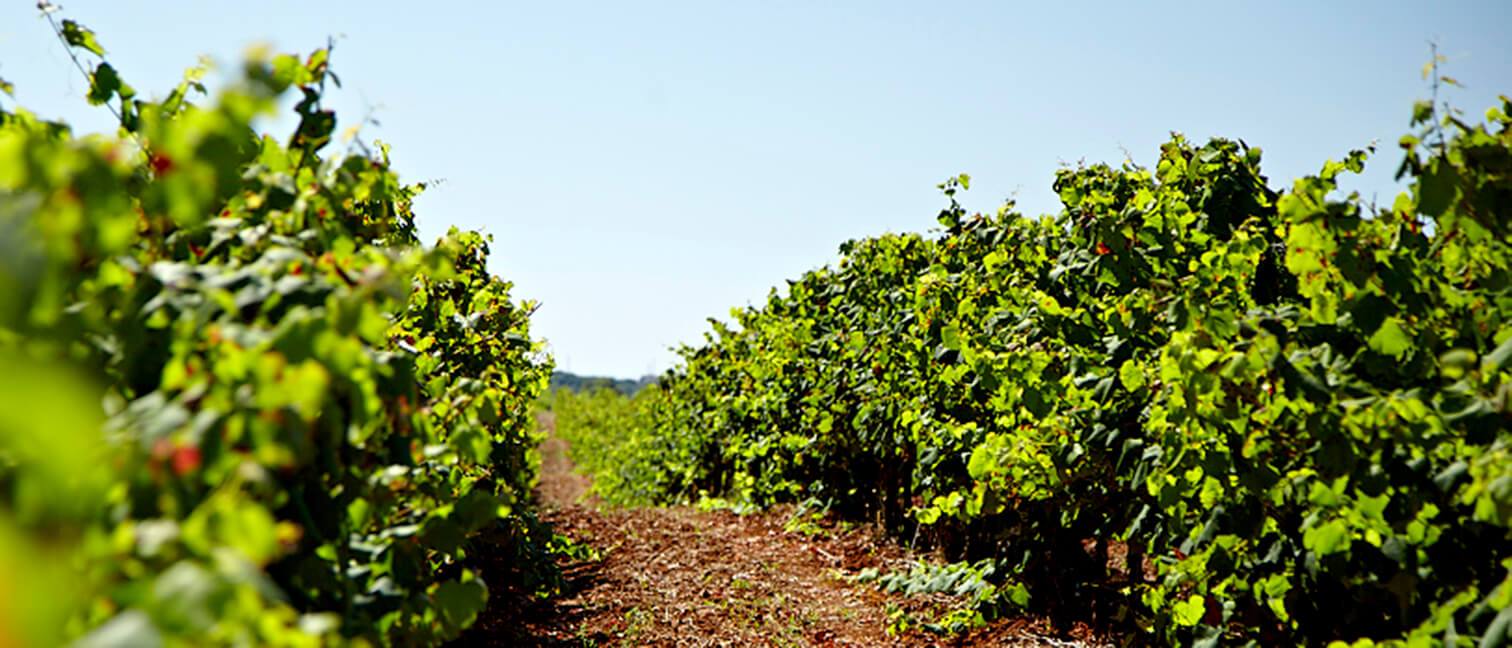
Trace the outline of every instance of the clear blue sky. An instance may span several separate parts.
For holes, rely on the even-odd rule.
[[[398,169],[410,180],[445,178],[417,204],[427,239],[456,224],[495,235],[493,270],[516,283],[518,295],[540,300],[535,331],[549,339],[562,369],[627,377],[663,369],[673,361],[667,346],[700,338],[706,318],[763,298],[770,286],[835,259],[841,240],[889,231],[925,231],[942,203],[933,185],[956,172],[974,175],[966,206],[987,212],[1013,194],[1029,214],[1055,210],[1050,181],[1057,166],[1078,160],[1151,162],[1168,132],[1239,137],[1263,149],[1273,186],[1315,169],[1326,159],[1379,139],[1382,151],[1355,186],[1388,200],[1411,102],[1428,91],[1418,74],[1433,38],[1452,59],[1447,72],[1469,86],[1450,98],[1477,118],[1499,93],[1512,93],[1512,2],[1195,2],[1041,3],[881,2],[565,2],[174,2],[65,0],[65,14],[97,30],[115,65],[139,90],[160,97],[201,53],[230,64],[254,41],[305,52],[339,35],[333,66],[346,84],[334,99],[345,128],[373,108],[382,125],[363,132],[393,143]],[[14,82],[22,104],[87,130],[108,127],[108,115],[83,103],[86,88],[29,0],[9,0],[0,11],[0,76]]]

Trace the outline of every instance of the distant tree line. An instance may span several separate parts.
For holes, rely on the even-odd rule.
[[[627,396],[633,396],[642,389],[655,383],[658,378],[654,375],[646,375],[636,379],[615,378],[600,376],[583,376],[563,371],[554,371],[550,380],[550,386],[551,390],[563,388],[578,392],[590,391],[599,388],[605,388],[613,390]]]

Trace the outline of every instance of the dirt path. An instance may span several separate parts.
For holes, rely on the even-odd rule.
[[[812,536],[783,530],[791,508],[740,517],[726,512],[701,512],[687,507],[607,509],[585,500],[590,480],[574,472],[563,441],[552,435],[542,446],[542,474],[539,489],[543,517],[559,531],[600,551],[599,562],[567,566],[571,591],[549,604],[486,615],[468,638],[488,645],[607,646],[906,646],[953,645],[1064,646],[1081,644],[1046,637],[1043,624],[1021,619],[999,623],[965,637],[947,639],[919,632],[894,637],[887,634],[890,610],[919,608],[920,602],[885,594],[871,586],[852,584],[840,577],[863,568],[896,565],[908,557],[901,549],[859,530],[831,530]],[[550,417],[541,422],[550,430]]]

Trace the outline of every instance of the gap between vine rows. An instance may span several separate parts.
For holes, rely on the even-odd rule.
[[[794,509],[786,506],[742,517],[726,511],[701,511],[688,507],[610,509],[589,496],[590,479],[575,472],[564,441],[553,434],[554,420],[549,412],[539,418],[548,439],[541,445],[541,479],[537,491],[542,517],[559,531],[598,550],[601,560],[562,565],[570,585],[561,597],[543,602],[500,601],[493,604],[458,644],[494,646],[1084,646],[1098,643],[1090,631],[1079,625],[1068,634],[1054,635],[1045,619],[1026,617],[999,620],[963,636],[945,637],[918,630],[889,636],[890,615],[902,611],[922,620],[946,608],[949,599],[893,595],[843,578],[865,568],[904,569],[917,557],[869,530],[829,526],[816,536],[783,530]]]

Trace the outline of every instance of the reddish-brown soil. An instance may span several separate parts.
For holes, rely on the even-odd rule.
[[[871,585],[852,583],[844,577],[866,567],[897,568],[911,558],[903,549],[862,529],[830,525],[809,534],[785,531],[791,507],[741,517],[727,512],[705,512],[686,507],[613,509],[601,506],[589,496],[589,479],[573,471],[564,442],[552,435],[542,446],[542,474],[538,492],[543,518],[561,532],[598,550],[598,561],[564,565],[569,579],[568,592],[554,601],[536,604],[491,605],[463,642],[483,645],[626,646],[1090,646],[1085,630],[1068,637],[1052,635],[1043,620],[1027,618],[1002,620],[964,636],[946,637],[917,630],[889,635],[889,623],[903,613],[926,619],[950,602],[888,595]],[[541,420],[550,432],[550,417]]]

